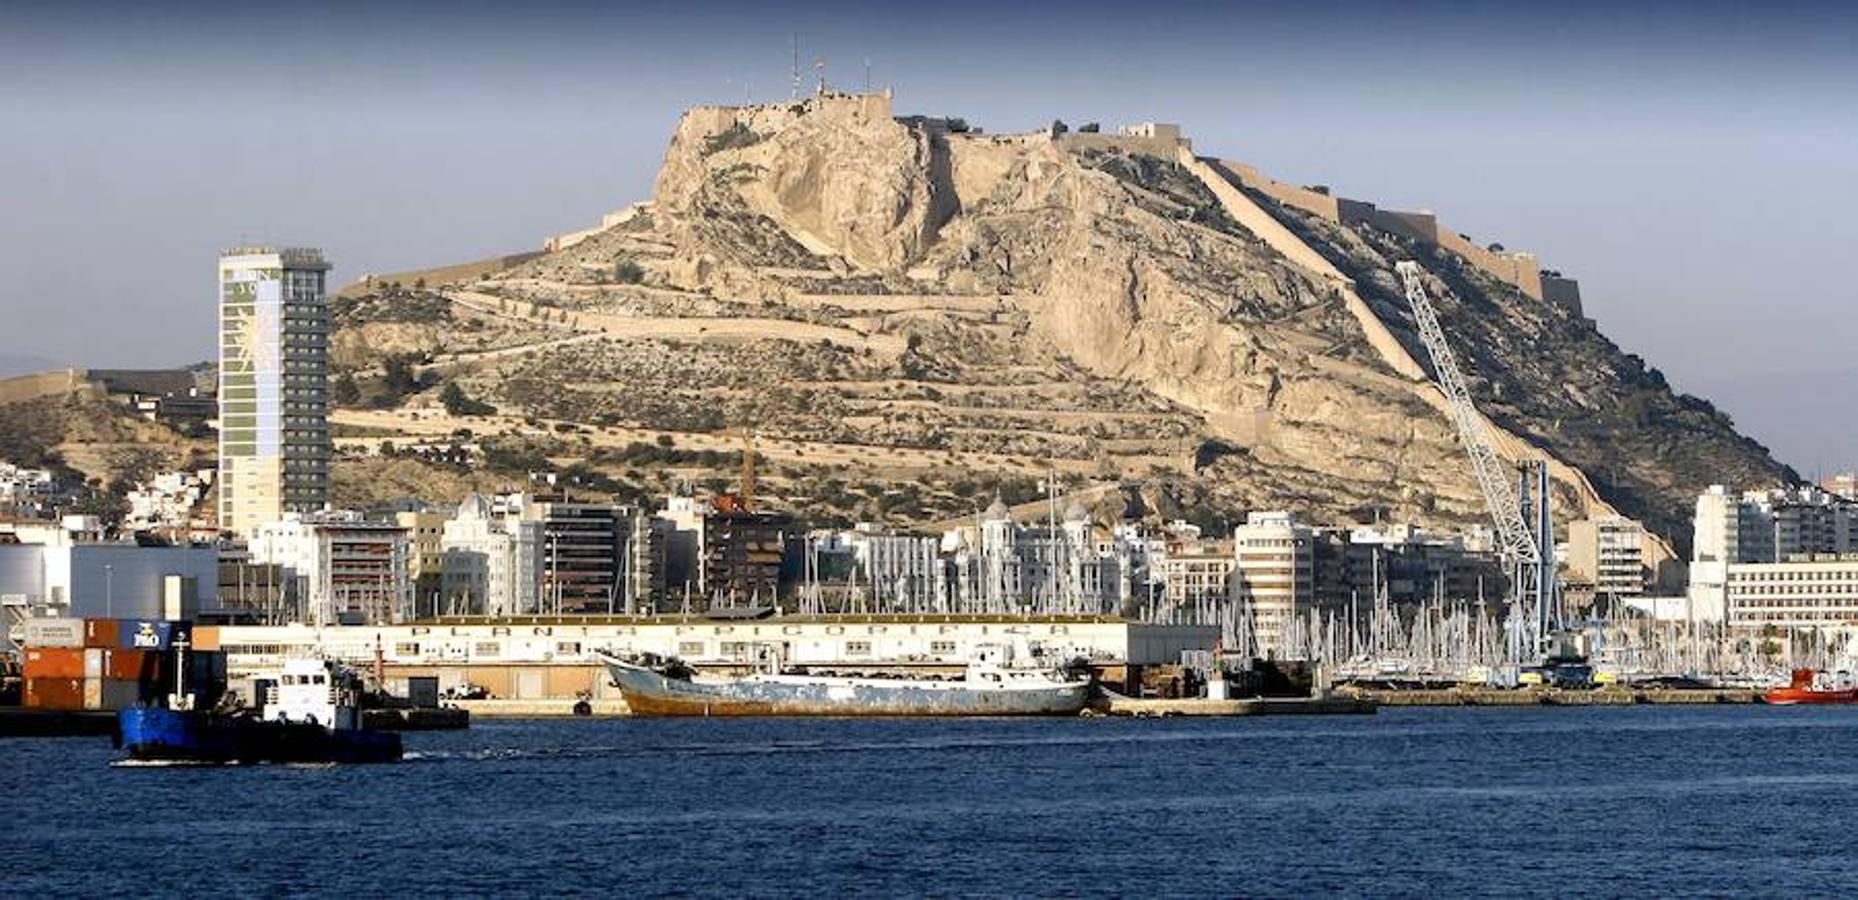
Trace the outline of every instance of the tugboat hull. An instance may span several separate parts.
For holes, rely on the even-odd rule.
[[[1077,715],[1088,702],[1089,684],[1081,682],[1003,687],[978,687],[962,683],[908,680],[819,678],[802,676],[759,676],[723,682],[706,682],[670,677],[644,667],[608,660],[606,667],[633,715],[648,717],[744,717],[797,716],[801,717],[1056,716]]]
[[[124,709],[119,715],[119,745],[132,760],[214,763],[370,763],[399,761],[402,756],[401,738],[396,733],[361,730],[331,730],[318,724],[277,722],[157,708]]]

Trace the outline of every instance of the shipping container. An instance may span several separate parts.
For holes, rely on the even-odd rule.
[[[101,648],[85,648],[84,653],[84,678],[89,679],[99,679],[105,676],[105,654],[111,652]]]
[[[72,618],[40,618],[25,620],[25,645],[31,647],[80,648],[84,646],[84,620]]]
[[[101,708],[114,711],[131,708],[152,703],[161,695],[161,691],[143,683],[138,682],[113,679],[106,679],[101,684]]]
[[[24,654],[23,676],[28,679],[39,678],[83,678],[85,673],[85,650],[78,648],[48,647],[29,647]]]
[[[179,621],[165,621],[127,620],[121,624],[119,646],[131,649],[169,650],[177,637],[190,639],[192,628],[191,623]]]
[[[114,619],[94,618],[85,620],[85,631],[84,646],[96,648],[113,648],[119,646],[120,622]]]
[[[84,708],[84,678],[34,678],[25,680],[23,695],[23,704],[30,708],[61,710],[75,710]]]
[[[220,630],[218,626],[195,626],[191,640],[193,649],[200,651],[218,651],[220,647]]]
[[[103,689],[104,679],[98,678],[86,678],[83,683],[83,708],[87,710],[103,710]]]
[[[170,662],[170,653],[162,651],[117,649],[104,652],[108,655],[104,676],[112,679],[142,681],[159,681],[172,666]]]

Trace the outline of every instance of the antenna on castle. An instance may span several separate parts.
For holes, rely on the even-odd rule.
[[[821,56],[816,59],[814,66],[816,70],[818,79],[817,91],[819,95],[823,96],[826,92],[826,78],[825,74],[826,64],[825,56]]]
[[[869,94],[871,91],[871,62],[868,57],[864,59],[864,93]]]
[[[797,101],[800,88],[800,73],[798,61],[798,42],[797,32],[792,35],[792,94],[790,99]]]

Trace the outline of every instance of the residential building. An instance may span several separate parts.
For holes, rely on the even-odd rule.
[[[815,532],[807,536],[809,578],[823,589],[847,586],[838,608],[869,611],[949,612],[947,568],[940,555],[940,538],[928,536],[886,533],[869,523],[860,523],[852,530]]]
[[[1712,485],[1699,496],[1693,523],[1693,552],[1689,570],[1689,596],[1699,621],[1722,621],[1728,610],[1728,568],[1737,564],[1774,563],[1806,554],[1837,555],[1858,551],[1858,506],[1841,497],[1813,487],[1735,493],[1722,485]]]
[[[1726,568],[1726,617],[1729,625],[1750,628],[1773,626],[1786,629],[1824,629],[1858,627],[1858,554],[1801,554],[1781,562],[1733,563]]]
[[[130,508],[123,524],[124,530],[137,533],[150,532],[162,534],[172,539],[184,540],[196,537],[210,540],[212,530],[211,509],[202,510],[203,501],[211,488],[217,470],[204,469],[194,472],[170,472],[161,474],[125,495]]]
[[[535,614],[539,609],[543,589],[543,522],[518,515],[499,514],[489,498],[474,494],[461,503],[455,516],[443,525],[440,543],[441,601],[432,612],[447,614],[514,615]]]
[[[1014,520],[1005,502],[996,497],[975,526],[957,529],[944,536],[942,547],[950,553],[949,596],[953,608],[967,612],[1006,612],[1031,607],[1047,612],[1105,613],[1118,611],[1129,598],[1130,584],[1124,576],[1123,557],[1132,551],[1117,547],[1115,531],[1107,545],[1095,540],[1095,528],[1082,504],[1071,503],[1060,522],[1022,525]]]
[[[394,522],[407,531],[409,550],[409,572],[416,608],[423,610],[437,609],[442,586],[442,567],[443,537],[449,518],[444,512],[422,508],[394,511]]]
[[[1217,611],[1233,602],[1237,596],[1235,573],[1237,559],[1231,542],[1205,541],[1194,545],[1181,546],[1152,562],[1166,607],[1185,613],[1187,621],[1217,623]],[[1176,616],[1151,614],[1150,618],[1173,621]]]
[[[1575,579],[1592,585],[1595,596],[1619,599],[1636,597],[1645,593],[1651,573],[1645,563],[1644,547],[1646,532],[1641,523],[1626,517],[1615,515],[1569,523],[1567,564],[1570,575]]]
[[[1439,533],[1403,524],[1387,526],[1312,529],[1313,567],[1313,602],[1317,607],[1338,611],[1371,609],[1376,594],[1384,594],[1391,605],[1406,606],[1424,603],[1440,597],[1450,600],[1476,601],[1483,597],[1495,602],[1507,596],[1508,580],[1486,531],[1476,529],[1463,533]]]
[[[410,620],[414,613],[407,531],[395,522],[370,521],[354,512],[322,512],[314,513],[286,513],[282,519],[260,525],[248,543],[252,562],[282,566],[295,583],[294,591],[304,605],[303,616],[312,624],[386,623]]]
[[[793,530],[792,518],[781,513],[719,508],[706,515],[702,535],[700,577],[701,590],[712,606],[773,605],[778,595],[786,552],[787,534]]]
[[[240,248],[224,252],[219,259],[219,527],[244,539],[287,513],[309,513],[328,505],[331,444],[327,422],[330,316],[324,282],[330,266],[318,249]]]
[[[1311,605],[1313,585],[1312,533],[1287,512],[1253,512],[1234,532],[1235,565],[1234,570],[1235,594],[1242,610],[1248,612],[1259,652],[1269,657],[1286,649],[1283,640],[1291,619]]]

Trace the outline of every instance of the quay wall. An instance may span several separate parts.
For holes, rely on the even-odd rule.
[[[1742,704],[1759,702],[1759,695],[1754,691],[1734,689],[1646,689],[1608,688],[1587,690],[1533,689],[1501,690],[1489,689],[1383,690],[1337,687],[1336,694],[1370,699],[1384,706],[1478,706],[1501,707],[1673,705]]]

